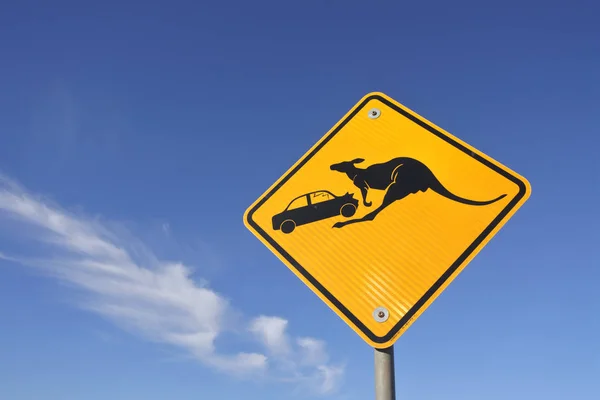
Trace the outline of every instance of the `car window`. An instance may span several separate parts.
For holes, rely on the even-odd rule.
[[[288,210],[295,209],[308,206],[307,196],[302,196],[292,201],[288,208]]]
[[[333,198],[329,193],[325,192],[315,192],[310,195],[311,204],[317,204],[325,201],[330,200]]]

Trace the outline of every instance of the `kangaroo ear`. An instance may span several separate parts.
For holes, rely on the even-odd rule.
[[[362,158],[357,158],[351,161],[352,164],[359,163],[363,162],[365,160]]]

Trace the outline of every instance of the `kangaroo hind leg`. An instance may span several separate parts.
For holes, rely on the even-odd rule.
[[[364,186],[360,188],[362,196],[364,206],[369,207],[372,205],[372,202],[367,201],[368,189],[366,186]]]

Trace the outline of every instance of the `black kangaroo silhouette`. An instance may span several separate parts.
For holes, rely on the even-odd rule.
[[[398,157],[382,163],[372,165],[363,169],[356,166],[355,164],[363,162],[363,157],[330,165],[331,170],[345,173],[361,191],[363,203],[367,208],[373,204],[367,201],[367,194],[369,189],[382,190],[386,191],[381,205],[361,218],[354,219],[336,223],[333,227],[340,228],[346,225],[359,222],[372,221],[381,211],[394,202],[412,194],[430,189],[443,196],[454,201],[469,205],[480,206],[491,204],[505,197],[505,193],[494,199],[485,201],[476,201],[460,197],[447,190],[427,166],[418,160],[407,157]]]

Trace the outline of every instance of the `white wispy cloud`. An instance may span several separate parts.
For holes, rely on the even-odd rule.
[[[227,316],[238,315],[227,298],[210,288],[207,282],[192,278],[192,270],[182,263],[158,259],[149,248],[135,238],[96,217],[92,218],[69,212],[49,200],[32,194],[6,176],[0,175],[0,214],[2,226],[10,228],[10,233],[23,239],[38,242],[42,246],[32,246],[29,254],[7,254],[5,249],[0,249],[0,258],[36,268],[46,274],[70,285],[86,294],[80,305],[109,319],[123,329],[144,339],[171,345],[182,350],[204,364],[225,373],[241,376],[263,376],[304,385],[317,394],[331,394],[336,390],[343,375],[344,366],[330,364],[325,343],[317,339],[304,337],[294,338],[289,335],[288,320],[280,317],[263,315],[248,319],[246,329],[240,329],[262,346],[260,350],[229,354],[216,347],[216,340],[232,323]]]
[[[256,336],[272,354],[283,355],[288,355],[290,351],[290,347],[289,340],[286,333],[288,321],[282,318],[277,317],[259,316],[253,320],[249,327],[249,331],[256,335]]]
[[[254,319],[248,329],[261,341],[273,363],[277,365],[278,370],[287,372],[285,380],[302,382],[317,394],[328,394],[336,391],[344,372],[344,365],[330,365],[325,342],[311,337],[299,337],[294,340],[287,332],[288,321],[280,317],[259,316]]]

